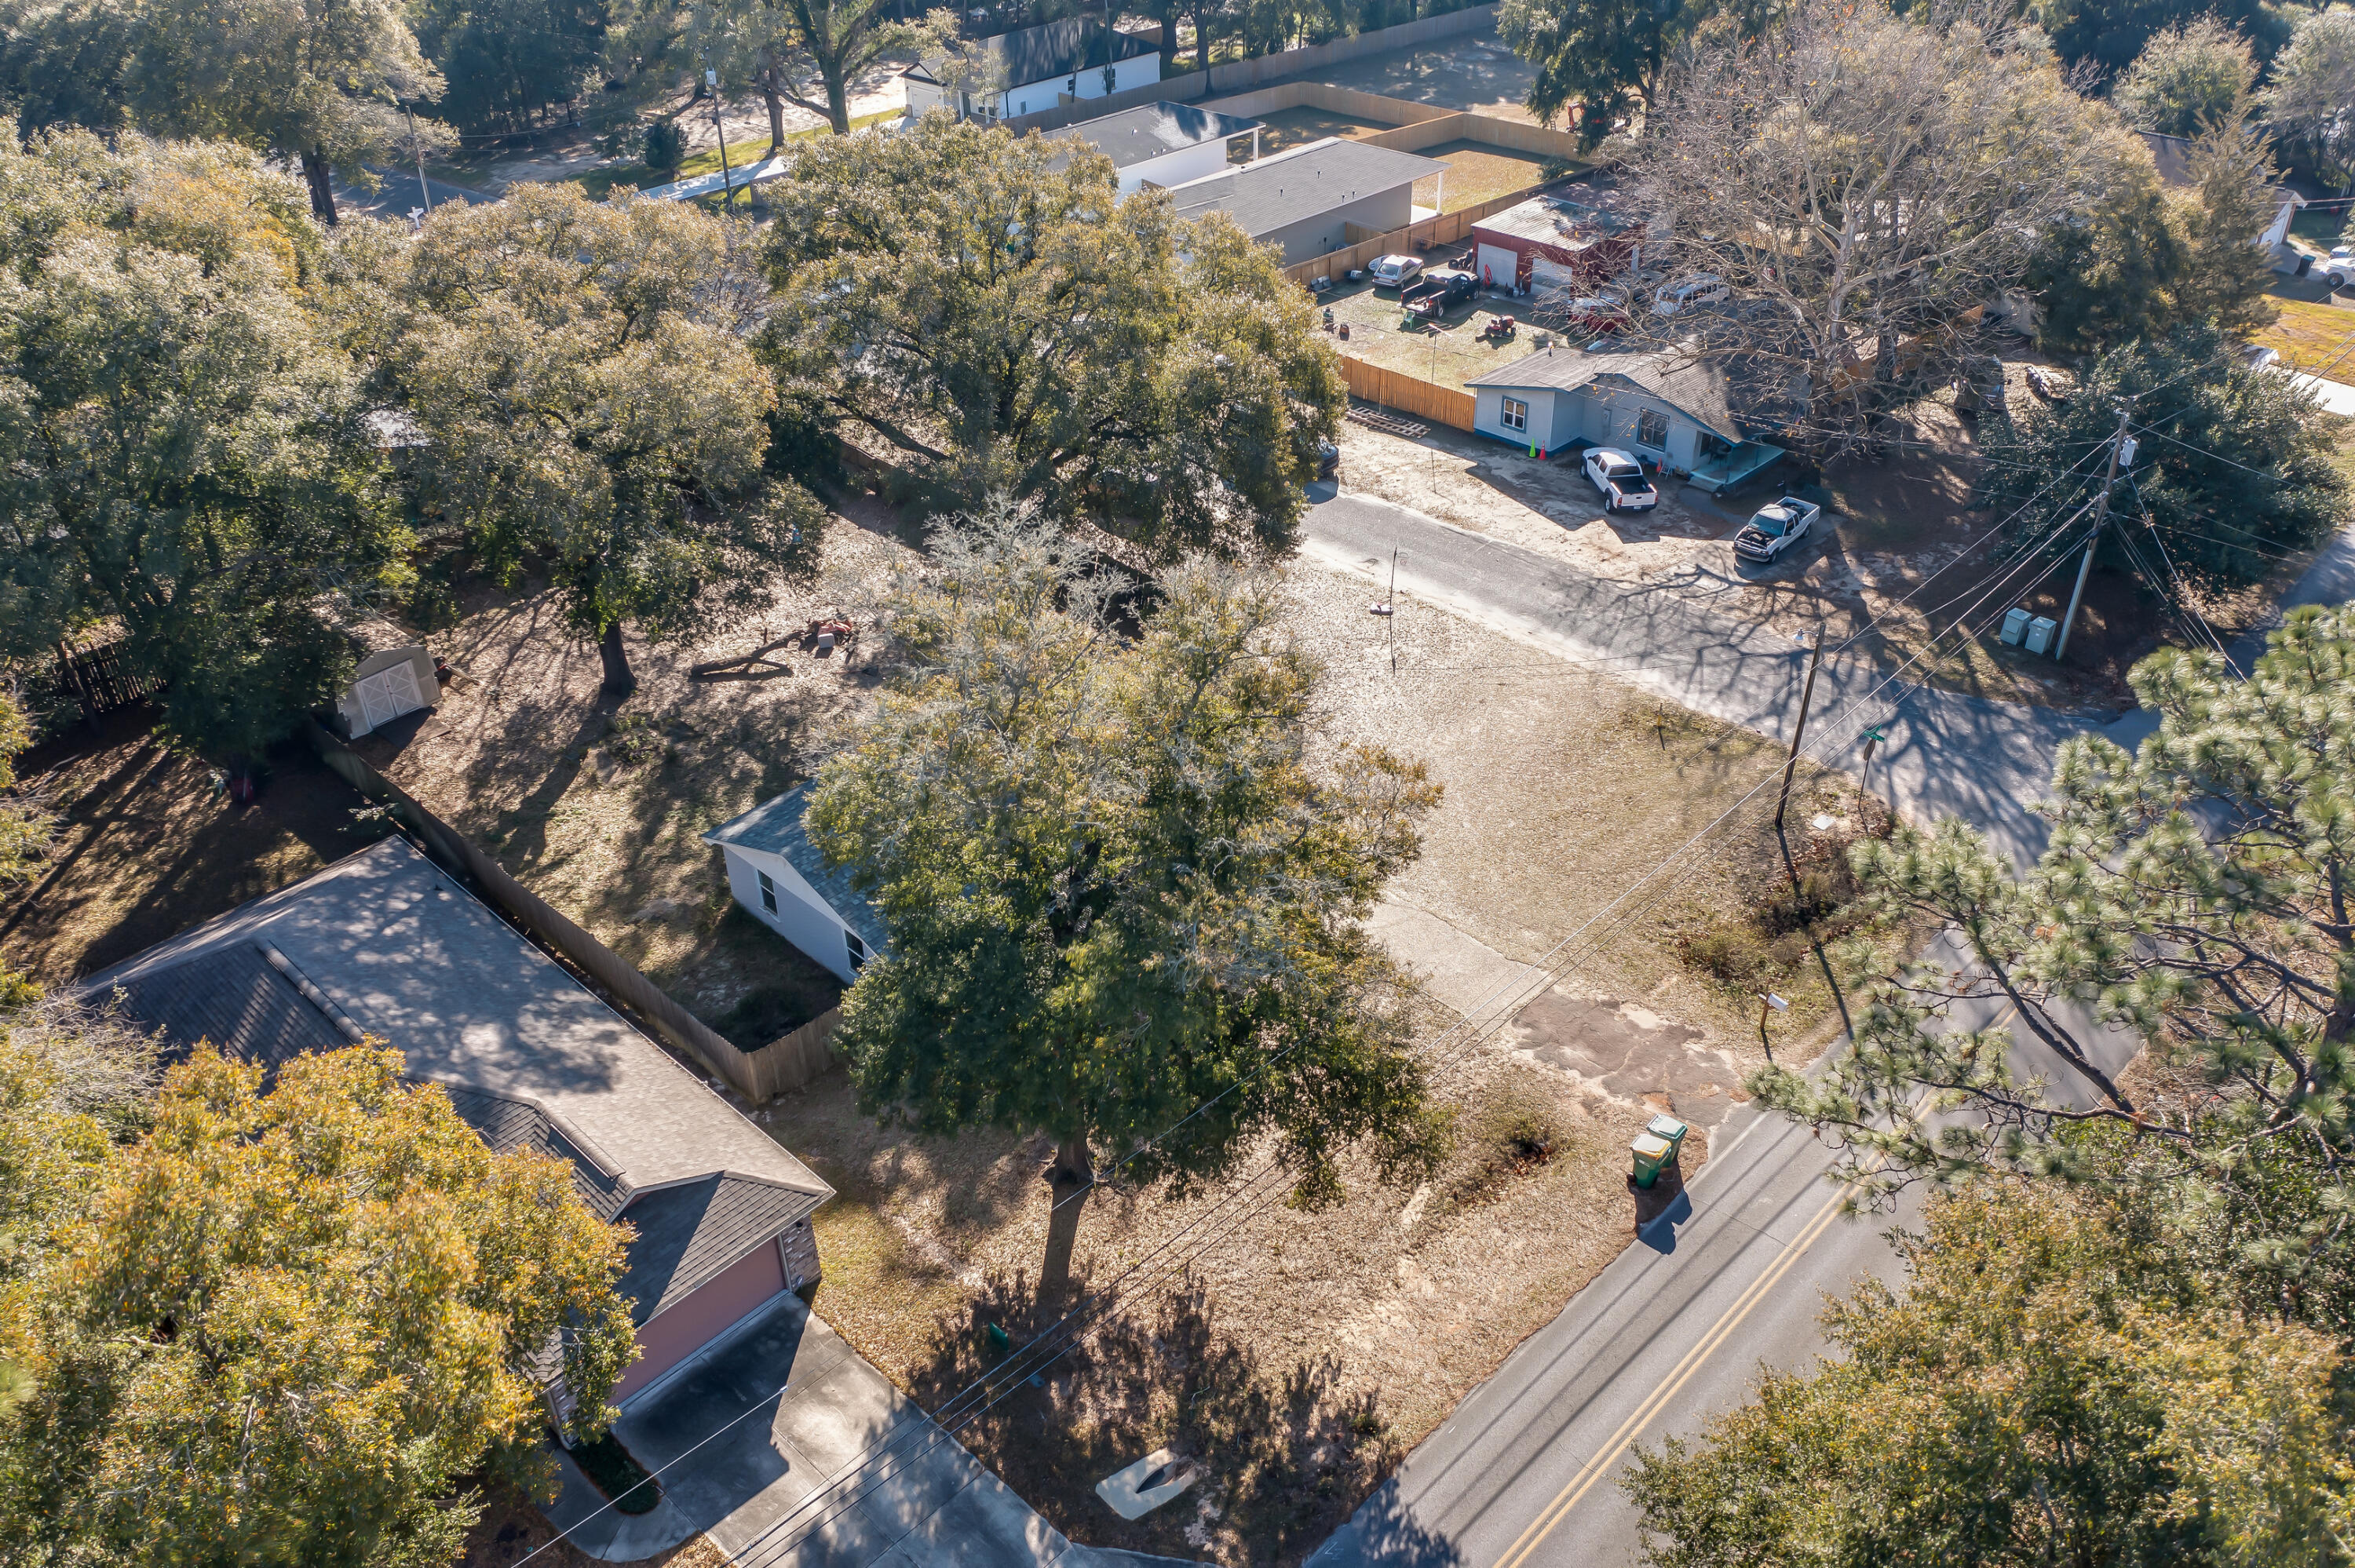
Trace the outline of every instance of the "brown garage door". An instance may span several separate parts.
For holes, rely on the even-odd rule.
[[[612,1397],[617,1403],[626,1399],[704,1347],[710,1340],[786,1289],[780,1252],[773,1238],[762,1242],[691,1295],[642,1325],[636,1334],[641,1355],[621,1380]]]

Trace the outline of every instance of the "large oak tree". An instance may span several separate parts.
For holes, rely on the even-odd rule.
[[[1033,501],[1060,520],[1094,520],[1156,556],[1286,545],[1303,513],[1319,442],[1336,430],[1347,397],[1337,357],[1316,329],[1309,298],[1223,216],[1186,224],[1157,192],[1120,198],[1109,159],[1069,141],[1027,138],[934,115],[896,135],[820,138],[804,152],[792,176],[772,185],[766,260],[778,299],[764,343],[780,376],[837,430],[905,471],[942,510],[975,506],[991,493]]]
[[[1167,574],[1136,641],[1123,640],[1106,616],[1106,593],[1050,523],[1002,506],[939,539],[937,575],[900,583],[884,624],[900,664],[882,703],[847,751],[823,769],[808,818],[814,841],[873,896],[891,938],[847,995],[839,1042],[864,1104],[939,1134],[980,1125],[1049,1135],[1056,1148],[1043,1292],[1060,1293],[1097,1156],[1130,1160],[1130,1177],[1210,1178],[1272,1136],[1290,1157],[1297,1192],[1312,1201],[1335,1192],[1343,1150],[1369,1142],[1386,1168],[1412,1164],[1430,1146],[1422,1068],[1404,1050],[1390,968],[1360,926],[1384,883],[1419,852],[1418,820],[1439,795],[1420,768],[1373,747],[1327,744],[1313,715],[1314,662],[1284,633],[1273,577],[1190,560]]]

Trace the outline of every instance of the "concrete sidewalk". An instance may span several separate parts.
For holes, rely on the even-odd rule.
[[[742,1568],[1107,1568],[1171,1562],[1071,1544],[794,1297],[786,1296],[742,1333],[625,1412],[613,1432],[635,1458],[662,1478],[664,1500],[650,1513],[628,1517],[611,1508],[567,1458],[561,1465],[565,1489],[548,1515],[585,1553],[615,1563],[645,1559],[702,1532]]]

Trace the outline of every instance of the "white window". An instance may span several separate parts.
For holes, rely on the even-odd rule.
[[[761,903],[764,911],[773,915],[779,911],[774,885],[769,874],[758,871],[757,875]]]
[[[1505,429],[1526,431],[1528,426],[1529,405],[1524,401],[1505,397],[1502,400],[1501,423]]]
[[[846,927],[845,934],[848,960],[855,972],[862,968],[868,956],[868,949],[858,933]]]
[[[1655,410],[1646,410],[1640,413],[1637,423],[1636,440],[1637,445],[1664,449],[1668,440],[1668,421],[1667,414]]]

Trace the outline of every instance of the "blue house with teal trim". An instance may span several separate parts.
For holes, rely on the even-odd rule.
[[[812,785],[805,783],[704,834],[703,841],[722,850],[731,895],[743,908],[846,982],[852,981],[869,957],[886,949],[887,937],[883,922],[870,902],[853,886],[848,869],[831,867],[805,832],[804,819]]]

